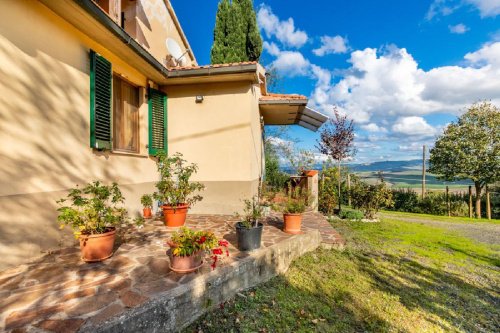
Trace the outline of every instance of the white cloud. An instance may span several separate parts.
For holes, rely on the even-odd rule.
[[[451,33],[458,34],[463,34],[468,31],[470,30],[467,26],[461,23],[460,24],[454,25],[449,25],[448,27]]]
[[[400,134],[404,136],[415,136],[424,138],[429,137],[436,136],[437,130],[426,122],[424,118],[416,116],[412,116],[408,117],[402,117],[398,118],[392,127],[392,131],[396,134]]]
[[[408,152],[419,152],[423,151],[423,143],[417,142],[412,142],[408,144],[399,145],[398,149],[399,151]]]
[[[264,30],[268,38],[274,36],[283,44],[290,47],[300,48],[307,42],[308,38],[307,34],[303,31],[295,28],[295,24],[293,18],[288,18],[288,20],[282,21],[274,14],[269,6],[262,4],[259,9],[257,15],[257,20],[260,28]]]
[[[380,132],[384,133],[388,131],[385,128],[378,125],[374,123],[369,123],[371,124],[363,125],[361,127],[362,129],[369,132]]]
[[[264,41],[263,44],[263,49],[267,51],[270,55],[277,56],[279,55],[281,51],[280,50],[278,46],[273,42],[270,43],[266,41]]]
[[[492,17],[496,16],[500,14],[500,1],[498,0],[466,0],[466,2],[471,4],[477,7],[479,10],[482,17]]]
[[[276,60],[272,63],[272,67],[276,68],[279,72],[284,74],[290,77],[299,76],[303,76],[308,75],[310,67],[310,63],[300,52],[294,51],[281,51]]]
[[[471,6],[476,8],[479,12],[482,18],[487,17],[494,17],[500,14],[500,0],[435,0],[430,6],[428,11],[426,15],[426,19],[430,20],[439,15],[445,16],[450,15],[458,9],[463,6]]]
[[[337,35],[333,37],[329,36],[325,36],[321,37],[321,42],[322,44],[320,48],[313,50],[313,53],[318,56],[322,56],[330,54],[337,54],[346,53],[348,50],[348,43],[347,39]]]
[[[480,49],[465,55],[463,66],[443,66],[426,71],[420,68],[415,59],[404,48],[388,47],[381,51],[369,48],[352,52],[350,59],[351,67],[344,71],[341,78],[335,83],[326,83],[323,79],[318,81],[315,89],[311,95],[311,105],[319,111],[330,113],[335,104],[342,112],[349,115],[359,124],[373,123],[373,119],[384,119],[392,124],[398,117],[420,116],[435,113],[443,113],[460,114],[464,107],[479,100],[491,100],[496,104],[500,104],[500,42],[486,44]],[[387,128],[391,124],[382,124]],[[381,125],[381,121],[375,124]]]

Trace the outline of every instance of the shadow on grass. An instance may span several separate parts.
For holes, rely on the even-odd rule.
[[[378,254],[355,250],[351,250],[340,253],[333,251],[319,250],[299,259],[285,276],[280,276],[254,290],[248,291],[204,317],[188,328],[185,332],[221,332],[376,332],[462,331],[471,332],[500,332],[500,317],[498,292],[495,287],[469,283],[460,274],[426,266],[414,260],[383,254]],[[333,271],[332,267],[340,268]]]

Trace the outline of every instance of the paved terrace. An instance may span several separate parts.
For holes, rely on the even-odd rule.
[[[144,228],[133,232],[117,249],[113,257],[101,263],[86,264],[79,259],[79,247],[66,248],[45,256],[34,262],[4,271],[0,273],[0,331],[23,332],[66,332],[85,331],[106,332],[171,331],[186,326],[209,308],[231,297],[238,291],[261,283],[286,270],[293,259],[314,249],[322,243],[327,247],[343,245],[343,240],[320,213],[305,213],[303,224],[303,235],[289,235],[281,231],[283,223],[279,214],[266,218],[261,249],[249,253],[239,252],[236,248],[236,235],[232,228],[235,222],[234,216],[188,215],[187,227],[210,230],[230,241],[230,256],[223,265],[212,271],[207,263],[195,273],[183,275],[170,271],[164,243],[173,230],[165,227],[161,221],[149,221]]]

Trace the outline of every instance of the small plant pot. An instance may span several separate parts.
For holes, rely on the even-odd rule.
[[[241,222],[235,224],[236,229],[238,248],[241,251],[251,251],[260,248],[261,244],[261,238],[263,227],[263,223],[258,223],[258,227],[253,227],[249,229],[244,226]]]
[[[165,222],[166,227],[179,227],[184,225],[186,219],[187,213],[189,206],[186,204],[176,206],[170,206],[166,205],[162,206]]]
[[[283,213],[284,225],[284,229],[283,231],[290,234],[300,234],[301,230],[302,214],[291,214],[285,213],[284,215]]]
[[[143,217],[147,219],[151,218],[152,216],[152,212],[150,207],[144,207],[143,210]]]
[[[82,259],[86,262],[97,262],[105,260],[113,255],[113,250],[116,232],[115,228],[109,228],[110,231],[102,234],[88,235],[82,235],[79,237]]]
[[[190,273],[200,268],[203,264],[203,251],[200,251],[190,256],[173,256],[171,250],[166,252],[170,259],[170,269],[175,272],[180,274]]]

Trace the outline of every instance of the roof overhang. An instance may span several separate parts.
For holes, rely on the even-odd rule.
[[[129,64],[134,64],[134,67],[148,77],[159,84],[164,84],[167,80],[168,70],[145,49],[127,33],[109,16],[94,2],[90,0],[40,0],[43,4],[86,35],[100,44],[105,45],[108,50],[116,55]]]
[[[198,66],[188,67],[170,68],[167,75],[168,79],[166,85],[195,84],[201,83],[220,82],[249,81],[253,83],[259,83],[260,72],[263,72],[263,68],[257,63],[251,62],[253,63],[241,63],[216,65]]]
[[[316,131],[329,119],[326,116],[306,106],[309,101],[305,98],[300,99],[296,98],[287,98],[284,96],[278,99],[268,98],[264,97],[260,99],[259,103],[261,114],[264,120],[264,125],[299,125],[312,131]]]

